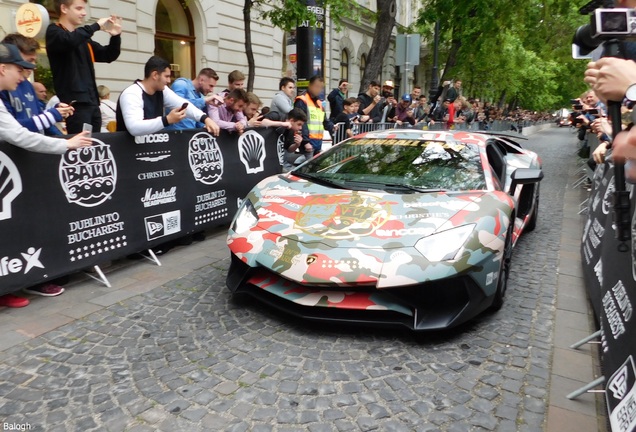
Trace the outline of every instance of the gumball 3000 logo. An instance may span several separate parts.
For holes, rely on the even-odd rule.
[[[188,151],[189,163],[195,179],[203,184],[212,185],[216,183],[222,178],[224,166],[223,156],[215,138],[206,132],[201,132],[194,135],[189,142]]]
[[[115,190],[117,181],[117,168],[110,146],[99,140],[93,139],[93,145],[70,151],[63,155],[60,163],[59,174],[61,185],[69,202],[85,207],[97,207],[111,197]]]

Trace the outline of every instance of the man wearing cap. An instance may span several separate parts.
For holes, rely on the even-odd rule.
[[[46,103],[42,104],[36,92],[35,87],[28,79],[33,71],[25,68],[23,73],[25,78],[14,92],[4,91],[0,92],[0,98],[10,113],[22,125],[33,132],[45,133],[47,135],[63,135],[55,125],[73,114],[74,108],[65,104],[59,104],[47,110]],[[22,58],[25,62],[35,63],[40,45],[36,39],[24,36],[18,33],[6,35],[2,42],[17,46]]]
[[[397,124],[401,125],[405,123],[408,123],[413,126],[416,122],[413,109],[411,108],[412,100],[411,95],[407,93],[403,95],[400,102],[396,107],[394,120]]]
[[[7,110],[4,104],[0,104],[0,140],[4,141],[31,151],[43,153],[62,154],[68,150],[91,145],[91,139],[85,135],[89,133],[82,133],[67,140],[58,139],[30,131],[22,126]],[[23,60],[17,47],[13,45],[1,43],[0,48],[0,90],[14,91],[25,78],[23,74],[24,69],[34,69],[35,65]]]
[[[394,85],[392,80],[386,80],[383,85],[382,87],[381,96],[385,99],[389,94],[393,94],[394,89]]]
[[[68,150],[91,145],[91,139],[87,136],[88,132],[81,133],[72,138],[65,140],[46,136],[42,134],[30,131],[21,125],[9,112],[3,103],[0,103],[0,140],[31,151],[44,153],[61,154]],[[24,80],[24,69],[35,69],[35,64],[24,61],[18,49],[15,45],[0,43],[0,91],[15,91],[20,83]],[[0,296],[0,306],[12,307],[14,308],[26,306],[30,303],[28,299],[10,294]],[[46,284],[28,289],[30,293],[46,296],[60,295],[64,291],[59,287]]]

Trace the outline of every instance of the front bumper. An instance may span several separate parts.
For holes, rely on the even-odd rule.
[[[485,310],[492,302],[493,293],[487,294],[470,273],[460,274],[453,277],[406,286],[379,289],[374,285],[357,285],[353,286],[331,285],[305,285],[286,279],[264,267],[251,267],[233,254],[227,281],[228,288],[234,293],[243,293],[248,294],[284,312],[310,320],[328,322],[346,322],[354,324],[367,324],[406,328],[417,331],[446,329],[456,326],[469,320]]]

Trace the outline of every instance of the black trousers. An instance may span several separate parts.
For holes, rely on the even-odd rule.
[[[75,111],[74,114],[66,119],[66,125],[68,134],[76,134],[82,132],[84,122],[93,125],[93,133],[99,133],[101,129],[102,118],[101,117],[101,112],[99,106],[84,104],[74,104]]]

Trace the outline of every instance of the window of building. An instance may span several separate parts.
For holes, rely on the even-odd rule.
[[[173,78],[183,77],[192,78],[195,69],[194,34],[192,17],[188,8],[183,0],[159,0],[156,13],[155,48],[154,54],[166,59],[172,64],[172,68]]]
[[[348,81],[349,79],[349,54],[347,50],[345,50],[347,49],[343,50],[341,54],[340,71],[340,78]]]
[[[362,54],[360,58],[360,81],[364,75],[364,72],[366,68],[367,61],[367,57],[366,54]]]
[[[57,18],[58,16],[55,10],[54,4],[54,0],[31,0],[31,3],[34,3],[39,4],[45,7],[49,13],[50,18]]]

